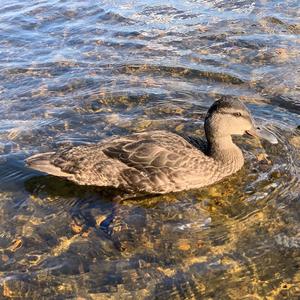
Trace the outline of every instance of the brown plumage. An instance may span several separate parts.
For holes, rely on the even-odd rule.
[[[177,134],[165,131],[153,131],[106,139],[96,144],[79,146],[71,148],[62,148],[57,153],[52,152],[35,155],[27,159],[28,166],[34,169],[67,179],[81,185],[90,185],[119,188],[130,193],[166,193],[202,187],[213,183],[237,171],[243,166],[244,160],[241,150],[232,142],[231,135],[248,133],[253,134],[254,128],[253,121],[247,108],[239,100],[223,99],[214,103],[209,110],[205,120],[205,130],[207,139],[206,154],[192,143]]]

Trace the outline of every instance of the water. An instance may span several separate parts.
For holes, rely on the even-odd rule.
[[[299,168],[300,126],[299,54],[300,48],[299,1],[168,1],[165,5],[160,1],[18,1],[4,0],[0,9],[0,114],[0,298],[31,299],[208,299],[300,299],[300,197]],[[257,121],[265,126],[277,136],[280,144],[274,145],[241,137],[235,141],[243,149],[247,163],[240,172],[221,182],[204,189],[115,204],[109,200],[109,193],[82,187],[26,169],[23,160],[32,154],[52,150],[66,144],[91,143],[112,135],[121,135],[155,129],[167,129],[187,134],[203,135],[203,118],[208,107],[221,95],[236,97],[248,105]]]

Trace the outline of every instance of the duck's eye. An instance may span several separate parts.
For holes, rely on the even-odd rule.
[[[239,112],[237,112],[232,114],[236,117],[241,117],[243,115]]]

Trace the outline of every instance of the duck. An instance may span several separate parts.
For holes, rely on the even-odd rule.
[[[273,144],[277,143],[277,138],[265,129],[256,126],[249,110],[241,100],[223,97],[211,105],[207,112],[204,122],[204,129],[206,138],[205,147],[200,147],[188,139],[176,133],[163,130],[158,130],[131,134],[126,136],[116,136],[105,139],[98,143],[68,147],[63,147],[54,152],[39,153],[29,157],[26,161],[27,167],[48,174],[64,178],[80,185],[119,189],[130,194],[162,194],[200,188],[213,184],[239,171],[244,165],[243,151],[232,140],[232,136],[248,134],[250,136],[266,139]]]

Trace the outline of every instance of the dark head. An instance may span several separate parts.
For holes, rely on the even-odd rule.
[[[209,109],[206,116],[205,121],[205,130],[208,141],[215,140],[217,139],[234,135],[242,135],[246,133],[250,135],[255,136],[262,137],[268,140],[272,143],[276,143],[276,138],[271,135],[266,133],[266,131],[256,127],[252,118],[250,112],[244,104],[240,100],[229,98],[223,97],[223,98],[213,103],[213,105]]]

